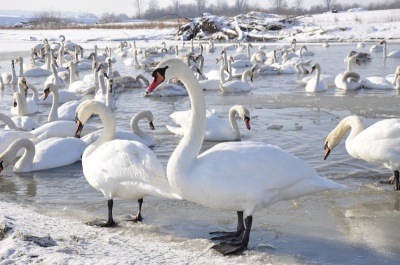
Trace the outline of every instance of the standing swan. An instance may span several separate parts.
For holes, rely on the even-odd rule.
[[[163,196],[171,198],[181,198],[174,194],[172,189],[168,182],[164,168],[153,152],[146,146],[136,141],[122,140],[114,140],[116,125],[114,114],[109,108],[99,101],[93,100],[86,100],[78,106],[76,114],[76,121],[78,125],[76,136],[79,136],[85,122],[94,114],[98,114],[104,126],[103,134],[83,152],[82,161],[83,172],[87,180],[92,187],[102,192],[108,203],[108,220],[104,223],[97,220],[86,224],[107,227],[116,226],[112,214],[113,202],[113,198],[116,197],[127,200],[137,200],[139,204],[139,210],[134,221],[142,221],[141,208],[144,196],[148,195]]]
[[[400,119],[387,119],[377,122],[366,129],[364,124],[360,117],[356,116],[349,116],[345,118],[330,132],[325,141],[325,150],[324,161],[333,149],[339,144],[341,140],[348,131],[351,130],[346,142],[346,150],[352,157],[357,158],[382,167],[388,168],[393,171],[395,176],[394,183],[394,190],[400,190],[399,178],[400,160]]]
[[[342,188],[340,184],[319,176],[314,169],[305,162],[275,146],[262,143],[249,141],[220,143],[199,155],[204,137],[206,122],[206,108],[204,95],[200,86],[193,73],[182,61],[175,59],[166,59],[160,63],[152,73],[154,79],[147,89],[148,93],[165,80],[176,77],[180,79],[187,87],[191,104],[191,121],[185,134],[168,161],[167,170],[167,176],[170,183],[176,193],[185,199],[215,209],[237,212],[238,220],[237,231],[221,237],[212,238],[217,240],[239,237],[240,243],[222,242],[212,247],[224,255],[241,252],[248,246],[253,217],[253,213],[282,200],[294,199],[312,193],[321,191]]]

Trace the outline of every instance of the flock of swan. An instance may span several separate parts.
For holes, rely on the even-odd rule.
[[[243,120],[246,128],[250,130],[250,112],[244,105],[234,105],[229,111],[229,124],[216,115],[215,111],[206,109],[204,90],[219,90],[223,93],[244,93],[253,89],[248,81],[257,75],[282,74],[307,74],[311,60],[303,57],[315,55],[303,45],[299,50],[295,50],[296,40],[292,41],[291,46],[279,50],[282,55],[282,63],[277,60],[277,50],[268,53],[260,49],[255,54],[250,53],[251,44],[245,45],[226,46],[217,58],[220,68],[214,80],[211,73],[204,73],[203,46],[199,47],[197,55],[193,46],[191,50],[170,52],[168,60],[159,58],[159,53],[168,53],[164,42],[163,49],[142,51],[146,55],[140,63],[138,57],[140,49],[121,42],[115,53],[121,58],[133,53],[133,67],[151,73],[151,82],[141,74],[136,77],[122,75],[112,70],[113,54],[108,50],[101,62],[96,46],[89,59],[83,57],[82,48],[77,44],[71,45],[62,35],[60,47],[51,48],[50,43],[45,39],[43,45],[32,49],[32,54],[42,52],[45,59],[39,67],[39,59],[33,56],[30,70],[39,69],[36,73],[23,70],[23,58],[11,61],[11,75],[2,75],[3,84],[15,84],[14,103],[10,110],[10,116],[1,113],[0,118],[7,126],[0,132],[0,171],[12,164],[14,172],[30,172],[68,165],[81,160],[83,173],[89,184],[103,194],[108,203],[108,220],[95,220],[86,224],[106,227],[117,225],[113,217],[113,198],[138,201],[138,213],[127,220],[142,221],[141,211],[144,197],[150,195],[180,200],[186,200],[221,211],[236,211],[238,219],[237,230],[232,232],[212,232],[212,239],[220,241],[211,248],[225,255],[238,253],[248,248],[254,213],[280,201],[294,199],[317,192],[332,190],[341,190],[347,187],[321,176],[306,162],[274,145],[251,141],[242,141],[236,118]],[[138,125],[139,120],[145,119],[153,130],[153,114],[147,110],[141,111],[134,115],[131,121],[131,132],[117,130],[115,117],[113,111],[117,106],[119,94],[126,90],[146,87],[145,96],[153,95],[158,91],[158,96],[185,95],[189,97],[191,109],[187,111],[174,112],[170,116],[177,126],[167,125],[169,131],[180,136],[180,142],[171,155],[165,169],[151,148],[155,143],[154,139],[141,130]],[[366,128],[359,116],[349,116],[341,121],[324,140],[325,160],[349,130],[350,134],[346,140],[346,149],[351,156],[391,170],[395,173],[392,180],[395,190],[400,190],[399,176],[400,160],[400,119],[386,119]],[[351,90],[379,83],[377,78],[361,79],[359,74],[353,71],[352,66],[359,63],[366,56],[358,53],[348,53],[346,70],[331,80],[322,76],[320,63],[313,64],[309,70],[316,75],[302,81],[306,92],[326,91],[332,82],[338,89]],[[40,126],[29,116],[39,111],[41,104],[51,104],[47,123]],[[43,95],[39,98],[38,89],[27,80],[40,73],[49,77],[45,81]],[[400,89],[400,67],[396,67],[395,75],[385,79],[389,88]],[[57,70],[54,53],[57,49],[59,57],[67,51],[72,52],[71,61],[62,63]],[[89,65],[92,72],[79,81],[76,74],[85,65]],[[204,152],[199,153],[204,140],[221,142]],[[102,126],[86,124],[94,115],[100,118]],[[384,57],[396,57],[396,52],[386,53],[386,44],[382,41]],[[228,55],[232,49],[248,52],[235,57]],[[15,62],[20,62],[20,74],[16,73]],[[94,94],[92,98],[83,100],[82,95]],[[206,50],[215,49],[211,40]],[[27,97],[29,90],[33,93],[31,98]]]

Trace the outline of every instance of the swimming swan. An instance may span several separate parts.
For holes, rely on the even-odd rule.
[[[346,140],[346,150],[352,157],[363,160],[378,166],[387,168],[393,171],[395,175],[394,184],[394,190],[400,190],[399,178],[400,160],[400,119],[386,119],[378,122],[366,128],[361,118],[357,116],[348,116],[341,121],[329,134],[326,139],[324,147],[325,149],[324,161],[330,153],[340,142],[346,133],[350,130],[350,133]]]
[[[141,210],[144,195],[149,195],[162,196],[170,198],[181,198],[175,195],[167,179],[164,168],[154,153],[146,146],[136,141],[122,140],[114,140],[116,125],[114,114],[109,108],[99,101],[93,100],[86,100],[78,106],[76,114],[76,121],[78,125],[76,136],[79,136],[80,131],[91,115],[98,114],[103,123],[104,127],[102,135],[84,151],[82,158],[82,164],[84,176],[92,187],[99,191],[101,191],[108,202],[108,219],[105,223],[97,221],[86,223],[90,225],[104,226],[108,227],[116,225],[112,217],[113,198],[118,197],[125,200],[138,200],[139,206],[139,210],[133,221],[142,221]]]
[[[25,149],[25,151],[15,164],[13,170],[13,171],[18,173],[49,169],[69,165],[78,161],[79,161],[83,152],[87,146],[82,140],[72,137],[66,138],[51,138],[41,141],[35,145],[30,139],[19,139],[13,142],[0,156],[0,171],[8,165],[13,163],[20,149]]]
[[[247,108],[241,105],[234,105],[229,111],[228,118],[229,116],[229,124],[217,116],[214,111],[206,110],[206,127],[205,131],[204,140],[209,141],[241,141],[241,136],[240,131],[236,119],[236,114],[245,122],[246,128],[250,130],[250,116],[249,112]],[[166,125],[167,129],[171,132],[181,136],[185,134],[189,125],[191,116],[191,109],[186,111],[179,111],[175,112],[170,115],[174,122],[180,125],[181,127]]]
[[[230,235],[232,237],[239,236],[240,243],[224,242],[212,247],[225,255],[240,252],[247,248],[254,213],[281,200],[289,200],[320,191],[343,188],[342,186],[328,179],[319,176],[311,166],[302,160],[275,146],[262,143],[249,141],[220,143],[199,155],[203,142],[206,123],[206,106],[203,92],[194,75],[185,63],[176,59],[166,59],[160,63],[152,73],[153,81],[147,89],[149,92],[165,80],[176,77],[180,79],[188,89],[191,106],[191,121],[185,134],[169,159],[167,167],[167,175],[169,182],[176,193],[186,200],[219,210],[237,211],[238,220],[237,231]],[[216,237],[215,239],[225,239],[230,237]]]
[[[314,78],[310,79],[307,83],[305,88],[306,92],[316,92],[325,91],[329,88],[328,87],[325,81],[319,78],[321,73],[320,74],[321,69],[319,64],[317,62],[316,64],[312,66],[312,70],[311,73],[315,71],[316,71],[316,74]]]
[[[382,40],[380,43],[380,45],[383,45],[383,58],[388,58],[386,57],[393,58],[400,58],[400,50],[391,51],[390,53],[387,53],[387,45],[386,40]]]

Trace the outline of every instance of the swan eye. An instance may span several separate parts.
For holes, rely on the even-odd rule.
[[[156,81],[156,79],[158,75],[156,74],[162,75],[160,76],[165,77],[165,73],[167,68],[168,70],[168,66],[163,67],[165,68],[158,68],[153,71],[151,75],[152,75],[152,76]]]

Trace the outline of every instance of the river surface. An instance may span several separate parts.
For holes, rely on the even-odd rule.
[[[241,103],[249,109],[251,116],[251,130],[246,130],[244,124],[238,120],[243,140],[259,141],[276,145],[306,161],[317,170],[318,174],[350,187],[346,191],[315,194],[291,201],[280,202],[255,214],[249,245],[251,260],[279,264],[295,263],[300,264],[400,264],[400,191],[394,191],[392,185],[383,185],[378,182],[389,178],[393,172],[350,157],[345,148],[345,139],[336,147],[327,160],[323,160],[325,138],[341,119],[350,115],[360,115],[368,126],[380,120],[400,117],[399,90],[384,90],[362,89],[355,91],[342,91],[330,86],[327,92],[306,93],[303,86],[297,82],[303,75],[291,74],[255,76],[252,85],[252,92],[225,95],[218,91],[205,91],[207,109],[213,109],[222,118],[227,120],[227,114],[231,106]],[[13,173],[10,165],[0,175],[0,200],[16,202],[51,216],[79,219],[83,222],[106,217],[107,205],[103,195],[90,186],[83,175],[81,162],[65,167],[21,174]],[[208,232],[236,227],[236,213],[216,211],[184,200],[179,201],[149,196],[144,198],[143,211],[144,220],[142,225],[149,229],[136,229],[135,233],[147,233],[149,237],[160,238],[167,234],[187,240],[187,248],[202,249],[204,243],[193,239],[209,239]],[[174,125],[169,115],[175,111],[190,109],[188,96],[164,97],[144,97],[144,88],[126,90],[118,94],[117,107],[114,111],[118,130],[130,130],[129,125],[132,115],[141,110],[151,110],[154,116],[155,131],[150,131],[144,121],[138,125],[156,139],[156,145],[152,148],[164,166],[181,138],[168,132],[165,125]],[[355,44],[333,44],[327,49],[318,44],[309,44],[308,49],[315,52],[315,56],[305,57],[319,63],[323,73],[334,77],[347,68],[344,59],[351,50],[358,50]],[[352,67],[363,78],[370,76],[385,76],[392,73],[400,63],[400,59],[382,59],[381,53],[371,53],[374,57],[372,62]],[[0,45],[15,45],[15,50],[2,54],[0,59],[1,72],[10,71],[10,60],[22,55],[25,61],[29,62],[29,50],[33,43],[17,42]],[[114,205],[114,216],[117,221],[123,216],[137,211],[137,203],[116,199]],[[205,62],[204,75],[217,71],[220,67],[215,62],[223,44],[217,43],[215,53],[204,52]],[[0,95],[0,108],[3,113],[10,114],[13,88],[7,85]],[[150,79],[150,73],[123,65],[123,59],[114,54],[118,61],[112,66],[122,74],[137,76],[140,72]],[[46,123],[50,105],[40,105],[40,112],[31,116],[41,124]],[[42,93],[45,77],[26,79]],[[87,56],[93,50],[94,42],[81,43]],[[98,47],[118,46],[117,42],[97,42]],[[137,42],[139,46],[161,45],[161,41],[154,43]],[[203,150],[210,148],[216,142],[204,142]],[[99,119],[93,118],[89,123],[101,126]],[[79,79],[91,71],[80,71]],[[251,52],[257,51],[259,45],[255,42]],[[276,47],[277,43],[269,43],[270,51]],[[397,45],[388,46],[388,50],[396,49]],[[83,99],[92,98],[94,95],[86,95]],[[129,233],[129,228],[121,227]]]

